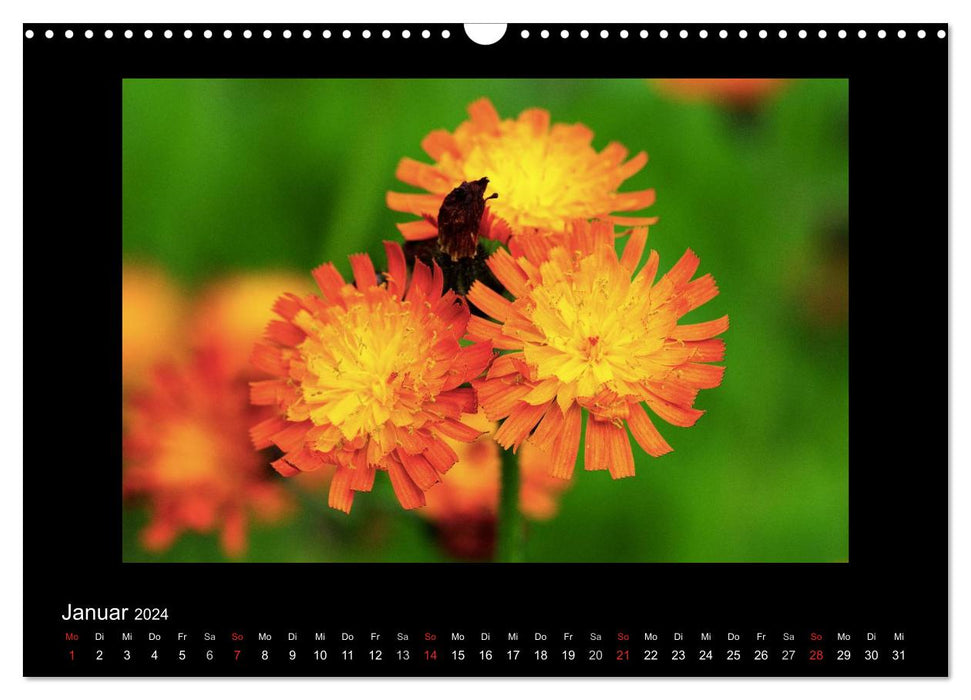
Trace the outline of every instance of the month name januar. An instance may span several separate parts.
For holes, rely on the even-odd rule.
[[[84,621],[121,621],[126,619],[129,608],[125,607],[120,608],[116,607],[77,607],[70,603],[68,603],[67,612],[61,616],[63,620]]]

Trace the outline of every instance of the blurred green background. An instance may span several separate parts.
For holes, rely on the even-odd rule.
[[[290,269],[305,274],[327,259],[348,275],[347,254],[364,250],[383,262],[381,240],[399,238],[393,223],[410,219],[383,204],[386,190],[412,191],[393,177],[401,156],[428,161],[418,145],[432,128],[454,129],[466,116],[466,105],[488,95],[504,118],[531,106],[549,109],[554,121],[586,123],[594,132],[598,150],[612,140],[649,153],[649,164],[621,189],[657,188],[657,203],[644,213],[661,217],[647,243],[660,252],[662,272],[671,267],[688,246],[701,256],[700,274],[712,272],[722,293],[686,320],[695,322],[730,313],[725,380],[720,388],[702,391],[696,405],[709,412],[691,429],[657,425],[676,451],[654,460],[635,447],[637,477],[613,482],[606,472],[577,472],[554,520],[529,524],[528,561],[713,562],[839,562],[848,557],[847,200],[847,81],[793,80],[757,107],[738,109],[711,102],[680,102],[643,80],[549,81],[125,80],[123,94],[124,258],[158,264],[190,290],[235,270]],[[303,508],[282,526],[252,529],[249,561],[446,561],[427,522],[397,507],[386,478],[378,478],[375,493],[358,496],[351,516],[326,509],[326,499],[297,490]],[[222,561],[216,536],[184,535],[164,556],[149,555],[138,546],[137,533],[147,515],[134,507],[125,511],[124,560]]]

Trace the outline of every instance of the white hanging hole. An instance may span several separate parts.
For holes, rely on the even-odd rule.
[[[828,36],[826,30],[819,30],[818,35],[819,39],[824,39]]]
[[[126,39],[131,39],[133,36],[133,31],[131,30],[127,30],[123,33]]]
[[[144,35],[145,39],[150,39],[154,36],[152,30],[145,30]]]
[[[109,29],[104,32],[104,37],[107,39],[111,39],[113,36],[113,31]]]
[[[609,36],[609,31],[605,29],[600,32],[600,37],[603,39],[607,39]]]
[[[467,36],[475,43],[481,45],[491,45],[497,43],[505,34],[507,28],[507,24],[497,24],[471,23],[464,25],[464,29]]]
[[[759,37],[763,39],[767,38],[768,34],[767,30],[763,30],[765,29],[759,31]]]
[[[404,31],[403,29],[402,34],[401,33],[402,38],[406,39],[410,38],[411,34],[409,30],[405,29]]]
[[[624,39],[628,38],[629,34],[628,30],[624,29],[620,31],[620,36],[623,40]]]
[[[213,36],[213,32],[211,30],[207,29],[206,29],[203,34],[204,38],[209,39]]]
[[[937,33],[938,38],[943,39],[947,36],[947,34],[945,30],[941,29]]]
[[[699,31],[699,38],[704,39],[708,37],[708,33],[707,30],[703,29]]]
[[[739,38],[743,39],[747,38],[748,35],[747,30],[743,29],[739,31]]]
[[[682,29],[679,34],[680,38],[684,39],[688,38],[688,32],[686,29]]]
[[[184,31],[184,38],[187,39],[191,39],[193,35],[192,31],[188,29]]]
[[[660,38],[665,40],[668,36],[668,32],[666,29],[662,29],[659,34]]]
[[[861,29],[858,33],[858,38],[862,39],[866,38],[867,34],[866,31]]]
[[[847,34],[846,30],[841,29],[838,33],[838,37],[841,39],[845,39],[847,35]]]
[[[50,29],[45,32],[45,36],[48,40],[49,39],[53,38],[54,34],[54,32]]]
[[[587,39],[589,36],[589,31],[585,29],[582,29],[580,33],[580,37],[583,39]]]
[[[807,36],[807,31],[803,29],[798,32],[798,35],[800,39],[805,39]]]
[[[447,39],[450,38],[450,31],[446,29],[442,31],[441,35],[443,39]]]
[[[302,34],[305,39],[310,39],[312,35],[311,31],[309,30],[304,30],[303,34]]]
[[[530,34],[529,35],[529,31],[524,29],[521,33],[521,38],[526,39],[528,39]]]
[[[331,38],[332,34],[333,33],[329,30],[325,30],[322,32],[322,36],[325,40]],[[351,34],[349,30],[344,30],[343,36],[345,39],[350,38]]]
[[[89,39],[93,38],[93,31],[89,29],[90,30],[86,30],[84,34],[85,38]]]
[[[64,33],[65,38],[69,39],[73,38],[73,30],[67,29]]]
[[[878,34],[877,33],[878,38],[882,39],[886,37],[886,31],[882,29],[880,31],[879,29]]]
[[[421,34],[422,38],[426,39],[430,38],[431,34],[430,31],[426,29],[427,30],[423,30]]]
[[[719,31],[719,37],[722,39],[726,39],[728,35],[728,34],[727,30],[723,29]]]
[[[545,39],[549,37],[549,31],[545,29],[543,29],[540,33],[541,39]]]
[[[232,36],[232,31],[228,29],[224,31],[223,35],[225,39],[230,39]]]
[[[385,40],[386,39],[390,38],[391,34],[390,30],[386,29],[382,31],[382,36]]]
[[[899,29],[898,34],[897,33],[898,38],[902,39],[906,38],[906,31],[902,29],[900,31]]]
[[[362,37],[365,39],[369,39],[371,36],[371,31],[366,29],[362,31]]]
[[[926,31],[922,29],[917,32],[917,34],[918,38],[922,39],[926,37]]]
[[[243,31],[243,38],[248,39],[252,37],[252,34],[251,30],[247,29]]]
[[[273,36],[271,30],[267,29],[268,30],[264,30],[263,35],[264,39],[269,39]]]
[[[25,31],[25,37],[28,39],[32,39],[34,36],[34,31],[29,29]]]
[[[640,32],[640,38],[644,39],[648,38],[649,35],[648,30],[644,29],[643,28]]]
[[[780,30],[778,34],[779,38],[784,39],[788,37],[787,31],[783,29],[784,30]]]
[[[560,33],[561,38],[565,39],[569,38],[569,31],[565,29],[563,31],[562,29],[561,34]]]
[[[287,39],[291,38],[292,34],[291,30],[287,29],[285,30],[284,30],[282,34],[285,39]]]

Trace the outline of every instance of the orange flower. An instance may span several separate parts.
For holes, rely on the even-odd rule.
[[[190,336],[194,347],[209,352],[218,352],[223,356],[228,367],[237,368],[239,372],[245,374],[253,372],[249,359],[254,345],[260,338],[267,325],[274,317],[272,310],[273,302],[287,291],[303,294],[311,292],[313,288],[300,276],[283,272],[261,272],[235,275],[210,285],[197,304],[190,326]]]
[[[184,303],[181,293],[162,271],[147,267],[126,265],[122,273],[122,364],[123,384],[127,390],[144,384],[150,380],[150,368],[158,362],[178,359],[184,318]]]
[[[659,260],[653,250],[645,266],[634,276],[646,245],[647,229],[634,229],[621,257],[617,257],[611,223],[575,221],[559,246],[540,238],[530,239],[526,257],[515,258],[501,248],[488,259],[489,267],[516,299],[512,302],[478,282],[471,288],[467,300],[498,322],[472,316],[467,337],[511,352],[498,356],[484,379],[473,381],[480,403],[492,420],[505,419],[494,438],[503,447],[516,449],[535,428],[530,440],[550,457],[550,474],[560,478],[571,478],[580,440],[581,409],[588,410],[584,463],[587,470],[608,469],[614,478],[634,475],[634,462],[625,426],[645,451],[657,457],[672,450],[652,423],[642,403],[664,420],[678,426],[692,426],[704,412],[692,407],[699,389],[719,386],[725,368],[706,363],[723,360],[724,342],[714,337],[728,329],[728,318],[688,325],[677,324],[682,316],[718,295],[718,290],[710,274],[691,281],[700,261],[690,249],[666,275],[655,281]]]
[[[402,182],[424,189],[428,194],[387,193],[387,202],[390,209],[422,216],[422,220],[398,225],[406,240],[423,240],[437,236],[434,221],[445,196],[462,182],[490,178],[486,197],[498,192],[500,198],[490,201],[479,234],[505,242],[510,237],[563,231],[568,220],[600,218],[624,225],[652,224],[655,218],[612,216],[614,212],[637,211],[654,203],[654,191],[617,192],[622,183],[644,167],[648,154],[641,152],[625,163],[629,151],[619,143],[611,143],[600,153],[592,147],[593,131],[581,124],[550,124],[550,113],[541,109],[525,109],[517,119],[501,119],[489,99],[483,98],[469,105],[470,118],[453,132],[442,130],[430,132],[421,145],[435,163],[430,165],[406,157],[400,161],[396,175]]]
[[[426,493],[426,507],[418,511],[419,515],[443,524],[479,518],[494,521],[497,514],[500,491],[500,458],[498,448],[493,438],[497,425],[481,411],[468,421],[484,434],[470,444],[446,439],[458,456],[458,460],[443,482]],[[525,517],[535,520],[550,519],[556,512],[556,495],[569,484],[547,474],[547,461],[540,450],[525,444],[520,452],[520,509]]]
[[[157,368],[150,388],[132,397],[124,446],[126,465],[123,476],[123,494],[148,501],[152,514],[151,522],[141,535],[144,546],[151,550],[165,550],[185,529],[206,533],[219,530],[224,551],[231,556],[240,556],[246,548],[247,520],[252,516],[266,521],[282,516],[288,504],[279,482],[271,479],[273,473],[265,468],[262,457],[253,451],[248,438],[248,428],[261,412],[248,404],[246,383],[234,379],[234,373],[215,355],[199,354],[185,366],[163,365]]]
[[[489,343],[459,345],[471,316],[465,302],[453,292],[442,293],[442,271],[417,262],[409,285],[404,253],[398,244],[385,243],[389,269],[380,285],[371,259],[365,254],[350,256],[355,283],[347,285],[332,263],[319,266],[313,274],[323,296],[284,294],[273,307],[280,318],[268,325],[265,339],[254,348],[252,364],[275,378],[251,383],[251,401],[256,405],[276,406],[277,415],[253,427],[250,434],[258,449],[275,444],[286,454],[272,465],[284,476],[315,470],[328,463],[339,465],[331,483],[328,504],[349,513],[355,491],[370,491],[377,469],[387,471],[401,506],[410,509],[425,504],[424,493],[456,462],[457,456],[444,440],[448,437],[467,442],[481,434],[465,421],[477,408],[473,389],[461,386],[482,373],[493,357]]]
[[[738,108],[750,108],[779,91],[787,81],[782,79],[658,79],[654,81],[660,91],[672,96],[687,101],[712,102]]]

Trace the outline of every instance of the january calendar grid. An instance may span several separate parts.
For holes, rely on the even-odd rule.
[[[24,24],[24,257],[46,273],[25,283],[25,337],[45,338],[25,354],[26,414],[57,440],[33,446],[45,467],[24,463],[25,676],[619,676],[948,676],[947,456],[939,419],[925,407],[947,383],[927,381],[925,330],[941,325],[946,275],[937,275],[948,224],[948,25],[938,24],[75,24]],[[81,403],[59,408],[69,384]]]

